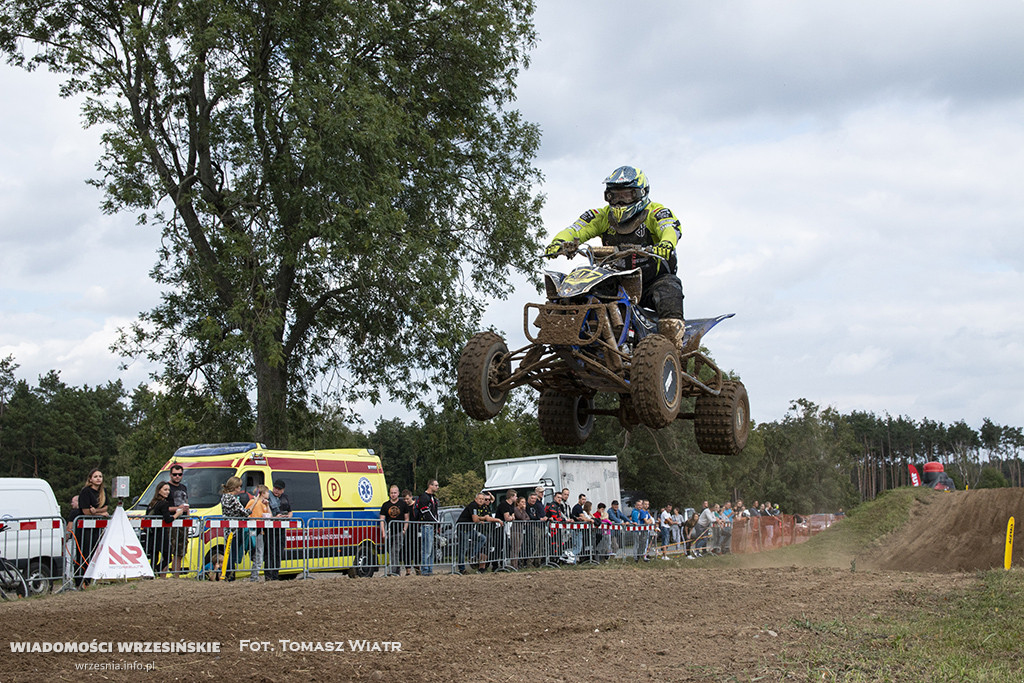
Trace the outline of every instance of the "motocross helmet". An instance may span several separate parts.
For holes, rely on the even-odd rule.
[[[622,166],[613,171],[604,181],[606,187],[604,197],[609,205],[609,214],[610,222],[618,233],[627,234],[633,231],[633,226],[629,225],[630,221],[644,210],[651,203],[648,196],[650,187],[646,176],[640,169],[630,166]]]

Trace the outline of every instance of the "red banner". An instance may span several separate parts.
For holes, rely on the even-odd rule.
[[[919,487],[921,484],[921,480],[918,472],[916,468],[913,464],[908,463],[908,467],[911,480],[914,487]]]

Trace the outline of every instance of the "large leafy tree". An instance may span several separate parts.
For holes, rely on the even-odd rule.
[[[12,63],[65,73],[64,95],[84,95],[87,123],[103,127],[104,153],[98,164],[106,211],[128,210],[162,230],[162,247],[152,276],[165,287],[161,303],[125,332],[120,347],[125,353],[146,355],[165,367],[161,378],[172,390],[197,383],[235,397],[257,390],[256,438],[275,446],[286,446],[288,402],[321,387],[377,400],[386,385],[391,395],[411,401],[450,365],[456,347],[480,317],[481,294],[502,296],[512,272],[528,265],[540,239],[538,173],[532,165],[540,133],[509,107],[516,77],[534,40],[532,0],[314,0],[298,3],[275,0],[152,0],[148,2],[0,0],[0,48]]]

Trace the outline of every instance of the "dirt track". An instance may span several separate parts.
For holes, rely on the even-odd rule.
[[[761,676],[774,681],[821,636],[799,622],[824,622],[868,615],[886,616],[906,609],[907,592],[925,584],[937,592],[964,589],[975,579],[962,570],[1001,565],[1002,539],[998,544],[998,562],[986,563],[994,542],[993,528],[1012,514],[1024,519],[1024,490],[955,493],[916,508],[911,524],[881,544],[874,557],[858,556],[858,567],[871,561],[885,570],[864,571],[830,567],[722,568],[712,560],[662,562],[670,568],[629,565],[492,575],[379,578],[367,580],[327,578],[266,584],[207,584],[184,580],[154,580],[0,605],[4,641],[63,642],[71,640],[113,642],[114,654],[10,653],[8,642],[0,642],[0,681],[100,677],[112,680],[192,680],[210,678],[241,680],[568,680],[715,680]],[[117,642],[129,641],[184,642],[219,642],[219,654],[118,654]],[[154,663],[155,673],[75,671],[75,664]],[[352,652],[349,640],[401,643],[401,652]],[[345,652],[290,651],[283,639],[325,649],[343,642]],[[242,640],[267,641],[273,651],[239,651]]]

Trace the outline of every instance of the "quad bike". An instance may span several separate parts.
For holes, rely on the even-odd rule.
[[[699,350],[701,337],[718,323],[734,314],[687,321],[681,351],[672,341],[657,333],[657,313],[640,306],[641,270],[623,266],[633,258],[658,258],[647,248],[595,247],[566,242],[561,252],[571,257],[580,252],[588,257],[590,265],[576,268],[567,274],[545,270],[546,304],[525,304],[524,331],[531,344],[510,353],[503,338],[491,331],[474,335],[462,351],[457,372],[457,393],[464,411],[476,420],[489,420],[500,412],[511,389],[528,384],[540,392],[538,419],[542,436],[550,445],[581,446],[591,436],[596,415],[616,416],[626,431],[642,424],[654,429],[662,429],[678,419],[693,420],[697,446],[706,453],[733,455],[744,449],[749,433],[749,402],[743,383],[725,379],[716,364]],[[596,409],[594,398],[599,391],[619,394],[618,408]],[[681,412],[684,397],[695,397],[694,412]]]

